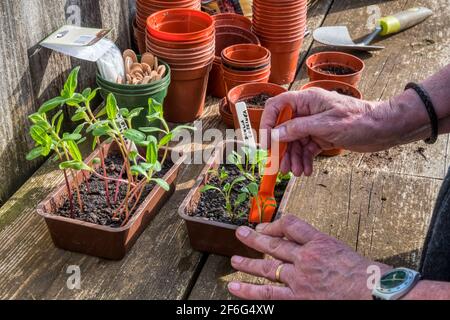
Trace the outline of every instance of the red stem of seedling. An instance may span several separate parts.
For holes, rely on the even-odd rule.
[[[82,172],[84,179],[84,180],[86,187],[87,193],[90,194],[91,192],[90,193],[90,188],[89,179],[84,171]]]
[[[73,197],[72,193],[68,179],[67,173],[66,170],[63,170],[65,179],[65,182],[69,197],[70,209],[70,214],[72,219],[75,219],[74,205],[73,201]]]
[[[108,179],[105,162],[104,152],[102,146],[100,149],[101,165],[102,163],[103,173],[105,178],[104,180],[105,192],[106,200],[108,207],[111,207],[110,197],[109,192],[109,188]]]
[[[116,187],[114,199],[114,204],[116,204],[117,203],[121,182],[119,181],[116,182]],[[125,162],[122,167],[118,178],[121,180],[122,180],[123,175],[125,166]]]

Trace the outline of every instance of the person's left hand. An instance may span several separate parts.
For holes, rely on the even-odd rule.
[[[236,235],[243,243],[250,247],[274,257],[275,259],[258,260],[245,258],[236,256],[232,258],[232,265],[236,270],[275,281],[278,267],[283,264],[280,275],[280,280],[286,286],[266,285],[255,285],[237,282],[231,282],[228,286],[229,291],[235,296],[245,299],[259,300],[326,299],[372,299],[371,292],[367,284],[369,276],[368,267],[374,265],[380,267],[381,274],[389,270],[389,266],[370,261],[359,255],[346,245],[318,231],[308,224],[293,216],[286,216],[273,223],[259,225],[255,231],[247,227],[242,227],[237,230]]]

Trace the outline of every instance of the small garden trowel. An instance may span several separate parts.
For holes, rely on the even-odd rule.
[[[282,159],[286,153],[288,147],[288,143],[279,143],[279,150],[278,154],[274,153],[269,149],[268,159],[264,176],[263,176],[257,197],[253,199],[249,217],[249,222],[254,223],[267,223],[271,222],[276,210],[277,203],[274,195],[279,169],[274,172],[270,171],[275,171],[272,167],[274,164],[278,169],[281,164]],[[278,126],[292,119],[293,115],[293,108],[289,105],[285,105],[280,112],[276,126]],[[273,158],[277,156],[277,160]],[[274,163],[274,161],[278,161],[278,163]]]
[[[346,26],[338,26],[322,27],[315,30],[313,34],[314,40],[325,45],[332,46],[341,49],[348,49],[366,51],[375,51],[384,49],[383,46],[370,45],[373,40],[378,36],[382,36],[391,35],[402,31],[421,23],[433,14],[432,10],[422,7],[415,7],[394,15],[381,18],[378,25],[374,31],[361,42],[355,43],[352,39]]]

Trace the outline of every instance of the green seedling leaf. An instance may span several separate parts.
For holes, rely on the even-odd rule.
[[[63,112],[63,110],[59,110],[52,118],[51,125],[53,127],[55,127],[56,121],[57,123],[58,118]]]
[[[139,131],[134,129],[128,129],[124,132],[124,136],[128,139],[138,144],[141,144],[145,142],[147,137],[146,136],[146,135]]]
[[[82,130],[83,130],[85,125],[87,124],[85,123],[81,123],[83,124],[78,125],[75,129],[73,133],[76,134],[81,134]]]
[[[175,127],[172,131],[174,134],[182,130],[186,130],[195,131],[193,132],[197,131],[197,128],[195,127],[182,125],[180,126]]]
[[[40,146],[33,149],[26,155],[26,159],[29,161],[33,160],[41,156],[44,152],[44,148],[41,146]]]
[[[89,99],[88,98],[92,92],[92,89],[91,88],[87,88],[83,90],[82,95],[85,99]]]
[[[138,152],[136,151],[131,151],[129,154],[129,159],[135,163],[137,162]]]
[[[33,125],[30,129],[30,134],[33,140],[39,145],[45,145],[47,142],[49,137],[45,129],[44,130],[41,126],[35,125]]]
[[[257,183],[253,182],[248,185],[247,186],[246,188],[250,194],[251,195],[254,197],[258,195],[259,189],[259,187]]]
[[[101,164],[101,159],[99,158],[95,158],[92,160],[92,164],[94,165]]]
[[[70,141],[76,141],[82,138],[83,137],[79,134],[75,133],[72,134],[64,133],[63,138],[62,140],[67,142]]]
[[[237,207],[243,203],[248,200],[248,194],[244,193],[240,193],[237,198],[235,202],[234,206]]]
[[[229,183],[228,183],[223,186],[223,191],[227,193],[231,190],[232,185]]]
[[[104,107],[97,113],[96,118],[100,118],[107,114],[106,110],[106,106]]]
[[[152,136],[149,136],[147,140],[150,143],[147,145],[146,154],[146,161],[149,163],[153,164],[157,162],[158,158],[158,150],[156,138]]]
[[[131,172],[136,175],[141,175],[147,178],[148,180],[148,175],[146,170],[139,165],[135,165],[131,167]]]
[[[159,147],[161,147],[169,144],[170,142],[173,138],[173,134],[172,132],[166,135],[161,139],[159,143]]]
[[[78,75],[80,68],[81,67],[77,67],[73,69],[69,75],[67,80],[61,93],[61,96],[67,99],[67,98],[71,98],[74,94],[76,90],[78,83]]]
[[[28,117],[33,124],[38,124],[40,122],[47,122],[46,116],[45,113],[41,114],[39,113],[35,113],[28,116]]]
[[[80,162],[82,161],[82,156],[80,151],[77,145],[74,141],[70,140],[68,141],[66,141],[67,146],[70,154],[73,159]]]
[[[76,93],[74,93],[71,98],[67,99],[65,103],[69,106],[74,107],[78,107],[85,99],[82,94]]]
[[[108,119],[113,120],[115,120],[117,116],[118,112],[117,103],[115,96],[111,93],[110,93],[107,98],[106,106],[106,110],[108,117]]]
[[[139,131],[141,131],[145,133],[151,134],[152,133],[158,132],[162,133],[166,133],[165,131],[159,128],[153,127],[141,127],[140,126]]]
[[[128,109],[124,108],[122,108],[119,110],[119,114],[123,117],[126,118],[128,117],[130,113]]]
[[[233,181],[233,185],[243,182],[247,180],[245,176],[241,176],[237,178]]]
[[[165,180],[157,178],[152,179],[150,180],[154,182],[157,184],[166,191],[170,191],[170,186]]]
[[[62,125],[64,118],[64,114],[61,114],[58,120],[55,130],[55,131],[58,136],[61,130]]]
[[[157,101],[152,98],[149,98],[148,102],[149,110],[149,114],[157,113],[158,114],[161,116],[163,115],[163,105]]]
[[[97,127],[92,131],[92,135],[96,137],[107,136],[111,132],[111,128],[110,127],[106,125],[102,125],[102,126]]]
[[[60,164],[59,167],[62,170],[66,169],[70,169],[78,171],[92,171],[92,168],[85,164],[84,162],[80,161],[73,160],[71,161],[67,161]]]
[[[199,192],[204,193],[208,191],[213,190],[221,192],[222,191],[218,188],[214,186],[210,185],[205,185],[201,190],[201,191]]]
[[[86,96],[86,99],[88,103],[93,100],[96,96],[98,92],[100,89],[101,88],[97,88],[93,90],[87,98]]]
[[[38,113],[43,114],[44,114],[56,108],[56,107],[64,105],[66,101],[66,98],[62,97],[56,97],[46,102],[39,108]]]
[[[134,118],[139,116],[144,109],[145,108],[136,108],[132,110],[127,114],[129,115],[125,116],[124,117],[130,120]]]

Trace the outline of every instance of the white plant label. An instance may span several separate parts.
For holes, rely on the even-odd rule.
[[[242,136],[242,140],[246,143],[244,144],[248,145],[251,149],[255,150],[256,148],[256,144],[248,112],[247,107],[247,106],[244,102],[240,102],[236,104],[236,110],[238,118]]]

